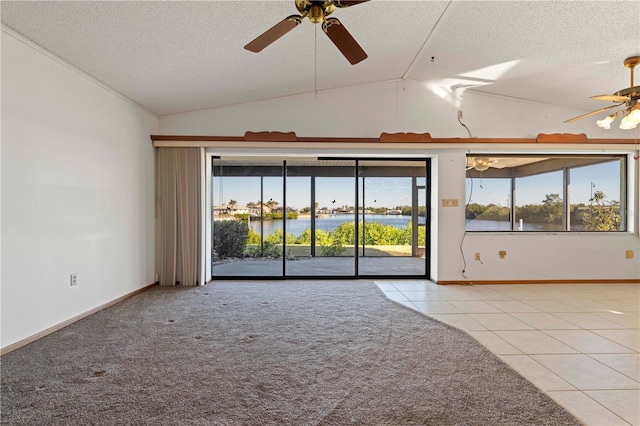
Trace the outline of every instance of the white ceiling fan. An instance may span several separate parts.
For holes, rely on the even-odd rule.
[[[467,157],[466,171],[473,169],[481,172],[487,170],[491,167],[501,169],[507,165],[500,163],[500,158],[480,157]]]
[[[625,130],[636,128],[640,123],[640,86],[634,86],[634,68],[640,64],[640,56],[633,56],[624,60],[624,66],[630,70],[630,87],[618,91],[611,95],[605,95],[591,96],[592,99],[614,102],[615,104],[566,120],[565,123],[571,122],[615,108],[621,108],[603,119],[596,122],[598,126],[605,129],[609,129],[611,124],[618,115],[622,117],[619,128]]]

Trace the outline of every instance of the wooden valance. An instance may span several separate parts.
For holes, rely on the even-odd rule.
[[[473,144],[594,144],[616,144],[631,145],[638,144],[638,141],[632,138],[626,139],[589,139],[584,133],[578,134],[557,133],[553,134],[538,134],[536,138],[432,138],[429,133],[382,133],[378,138],[372,137],[305,137],[297,136],[295,132],[282,132],[274,131],[254,132],[248,131],[242,136],[192,136],[186,135],[150,135],[151,140],[155,142],[163,141],[180,142],[268,142],[276,143],[281,142],[294,143],[298,142],[319,143],[347,143],[351,144],[358,143],[416,143],[468,145]]]
[[[539,143],[587,143],[588,141],[587,135],[583,133],[577,134],[559,133],[549,134],[545,134],[541,133],[537,135],[536,142]]]

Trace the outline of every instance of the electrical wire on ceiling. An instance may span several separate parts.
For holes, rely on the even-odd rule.
[[[466,129],[469,134],[469,137],[472,138],[473,138],[472,134],[468,127],[461,121],[461,115],[459,111],[458,114],[458,120],[461,125]]]

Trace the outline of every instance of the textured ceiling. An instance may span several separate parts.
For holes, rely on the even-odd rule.
[[[306,21],[257,55],[243,49],[244,45],[285,17],[297,13],[293,1],[256,1],[2,1],[0,11],[3,25],[39,45],[152,112],[163,115],[243,103],[289,95],[390,80],[408,79],[590,111],[610,104],[587,99],[590,95],[609,94],[629,86],[629,71],[621,65],[626,56],[640,55],[640,1],[391,1],[375,0],[334,12],[370,57],[354,67],[347,62],[318,26]]]

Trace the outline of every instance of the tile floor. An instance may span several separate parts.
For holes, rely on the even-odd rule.
[[[513,368],[587,425],[640,425],[640,284],[546,284],[455,286],[440,286],[425,280],[375,280],[378,286],[388,298],[467,332]]]

